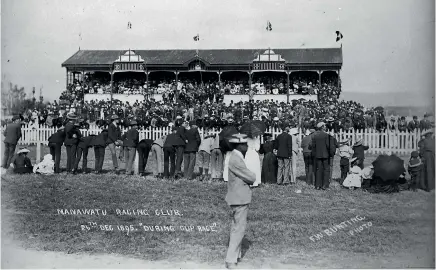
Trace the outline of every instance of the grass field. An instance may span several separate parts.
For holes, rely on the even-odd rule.
[[[64,174],[49,176],[34,175],[20,176],[7,173],[2,176],[2,209],[10,213],[14,237],[24,245],[33,249],[71,253],[105,254],[112,253],[146,260],[185,261],[220,264],[224,261],[229,232],[229,209],[224,200],[227,185],[222,182],[211,183],[185,180],[159,180],[151,177],[125,176],[110,173],[102,175],[71,175]],[[290,263],[301,267],[354,268],[434,267],[434,193],[405,191],[397,194],[371,194],[358,190],[352,191],[341,188],[336,182],[329,191],[317,191],[300,180],[304,170],[302,159],[297,162],[299,180],[297,184],[289,186],[266,185],[253,190],[253,202],[250,206],[246,236],[243,247],[245,255],[241,268],[264,267],[279,268]],[[107,215],[77,215],[60,215],[57,209],[97,209],[106,209]],[[118,215],[115,209],[147,209],[148,216]],[[161,231],[147,231],[145,226],[169,226]],[[127,232],[117,228],[117,225],[133,225],[134,231]],[[343,222],[348,226],[336,230],[323,231]],[[339,164],[336,158],[333,178],[339,178]],[[104,169],[110,169],[111,162],[107,151]],[[95,222],[98,226],[83,230],[81,225],[89,225],[88,222]],[[112,225],[113,231],[102,231],[99,225]],[[93,151],[90,152],[88,167],[93,167]],[[172,215],[161,215],[172,213],[166,210],[178,210]],[[371,162],[376,157],[368,157],[366,162]],[[146,170],[151,171],[150,161]],[[168,231],[172,224],[175,231]],[[364,221],[353,220],[357,216]],[[298,188],[303,192],[295,193]]]

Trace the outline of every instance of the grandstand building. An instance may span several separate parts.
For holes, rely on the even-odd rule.
[[[294,86],[301,76],[309,78],[314,82],[307,85],[307,89],[316,88],[327,80],[340,88],[340,72],[342,65],[342,48],[314,48],[310,49],[229,49],[193,50],[129,50],[125,51],[111,50],[79,50],[61,65],[66,68],[66,83],[67,87],[78,81],[88,80],[91,85],[90,89],[83,89],[85,100],[116,98],[122,100],[135,100],[153,97],[157,100],[161,99],[165,88],[160,82],[165,81],[177,86],[172,89],[176,92],[181,90],[179,83],[187,80],[201,84],[209,82],[216,82],[220,90],[230,84],[224,95],[224,102],[245,100],[249,100],[249,91],[254,100],[269,100],[273,99],[288,102],[294,99],[317,99],[317,94],[303,89],[303,95],[301,85],[299,91],[294,91]],[[126,90],[125,84],[118,87],[114,85],[123,80],[133,81],[141,85],[133,89]],[[102,87],[99,82],[107,82],[106,86]]]

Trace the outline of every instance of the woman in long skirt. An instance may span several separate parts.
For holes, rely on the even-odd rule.
[[[264,183],[277,183],[278,161],[276,157],[276,156],[273,152],[273,144],[272,135],[268,133],[267,133],[265,134],[264,135],[264,139],[265,143],[260,146],[259,154],[264,154],[262,165],[261,174],[261,182]]]
[[[249,168],[252,172],[256,174],[256,180],[253,184],[252,186],[255,187],[259,186],[260,183],[261,185],[261,173],[260,158],[258,153],[260,146],[260,137],[258,136],[254,138],[248,138],[248,149],[245,156],[245,161],[247,168]]]

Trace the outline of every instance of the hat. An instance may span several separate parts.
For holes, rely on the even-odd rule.
[[[227,121],[229,122],[227,123],[233,123],[235,121],[231,118],[230,117]]]
[[[118,115],[112,115],[110,119],[113,120],[119,119]]]
[[[19,115],[15,115],[12,117],[12,121],[19,120],[20,119]]]
[[[357,160],[357,157],[355,157],[350,160],[351,163]]]
[[[343,141],[338,142],[341,144],[345,144],[350,142],[351,138],[348,138]]]
[[[317,124],[317,128],[321,128],[321,127],[325,126],[325,123],[323,122],[321,122]]]
[[[428,130],[424,131],[421,135],[421,136],[425,136],[429,134],[433,134],[435,132],[432,130]]]
[[[61,127],[56,130],[59,131],[60,131],[65,129],[64,125],[63,127],[62,125]]]
[[[293,135],[299,134],[298,128],[291,128],[290,130],[290,134]]]
[[[326,121],[330,122],[334,121],[334,118],[333,117],[329,117]]]
[[[273,137],[272,136],[272,134],[270,133],[266,133],[262,136],[265,138]]]
[[[411,153],[411,157],[415,158],[419,157],[419,155],[418,151],[414,151]]]
[[[130,126],[133,126],[138,124],[137,121],[133,120],[130,122]]]
[[[358,146],[362,144],[362,138],[358,138],[360,139],[357,139],[354,145],[354,146]]]
[[[179,115],[175,118],[177,119],[181,119],[183,118]]]
[[[274,117],[273,120],[275,121],[279,121],[279,118],[278,117]]]
[[[229,143],[235,143],[239,144],[246,143],[248,142],[247,137],[248,139],[248,136],[244,134],[238,133],[239,134],[232,135],[229,140]]]
[[[172,126],[172,130],[171,128],[172,131],[177,130],[177,127],[176,126]],[[170,124],[172,124],[171,122]]]
[[[255,116],[254,115],[253,120],[258,120],[258,118],[259,117]]]
[[[78,118],[78,117],[74,112],[72,113],[68,113],[67,116],[68,119],[74,120]]]
[[[24,153],[28,153],[31,151],[25,148],[23,148],[21,149],[16,153],[19,154]]]
[[[191,126],[196,125],[196,121],[190,121],[189,124]]]

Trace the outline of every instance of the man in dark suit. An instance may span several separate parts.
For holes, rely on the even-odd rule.
[[[80,138],[77,149],[77,154],[74,169],[74,173],[76,173],[77,172],[79,163],[83,155],[82,169],[82,173],[86,173],[87,171],[87,163],[88,151],[93,145],[93,141],[96,136],[97,135],[91,135],[84,137]]]
[[[312,150],[312,155],[314,159],[315,169],[315,189],[319,190],[320,189],[324,190],[328,188],[329,184],[330,170],[330,159],[331,161],[330,145],[332,142],[330,135],[325,132],[326,128],[325,123],[321,122],[317,124],[317,130],[313,135],[311,143],[308,148]]]
[[[106,123],[102,120],[101,122],[97,121],[97,124],[101,131],[93,140],[92,143],[94,148],[95,164],[95,173],[97,174],[101,174],[104,160],[105,153],[105,149],[107,145],[108,137],[108,131],[105,127]]]
[[[188,125],[187,121],[186,123],[185,121],[181,126],[177,127],[176,138],[176,139],[173,145],[175,146],[176,150],[176,162],[175,171],[176,177],[180,177],[183,176],[181,169],[181,165],[183,160],[183,156],[185,147],[188,142],[186,135],[186,128]]]
[[[194,168],[196,163],[196,154],[198,151],[199,147],[201,143],[201,138],[196,125],[195,126],[195,121],[191,121],[190,125],[190,129],[186,131],[186,135],[188,142],[185,147],[184,152],[184,177],[188,179],[193,179]]]
[[[132,169],[136,154],[136,148],[139,142],[139,133],[137,129],[137,123],[134,119],[133,121],[130,121],[131,128],[127,131],[124,137],[123,143],[123,147],[125,148],[124,152],[124,156],[126,160],[126,175],[128,175],[133,174]]]
[[[177,127],[174,126],[172,129],[172,133],[168,135],[163,145],[164,159],[164,175],[163,173],[164,178],[168,178],[174,176],[176,163],[175,159],[176,157],[176,147],[175,142],[176,144],[179,139],[179,135],[177,133]],[[171,165],[171,168],[168,167]]]
[[[66,134],[64,128],[65,127],[60,127],[57,131],[48,138],[48,144],[50,151],[50,153],[53,157],[54,163],[54,173],[60,173],[61,171],[60,169],[61,151],[62,146],[65,140]]]
[[[147,165],[149,154],[151,150],[154,143],[154,141],[150,139],[142,139],[138,144],[137,149],[139,157],[138,173],[142,176],[145,176],[145,169]],[[156,172],[157,176],[158,172]]]
[[[77,120],[77,116],[73,113],[67,115],[68,122],[65,126],[65,130],[66,136],[64,142],[65,148],[66,146],[67,156],[67,173],[72,172],[74,172],[74,168],[76,156],[78,142],[81,137],[81,135],[78,124],[75,123],[75,120]]]
[[[116,115],[112,115],[111,118],[111,122],[108,126],[108,130],[107,145],[111,153],[113,165],[114,167],[115,173],[119,173],[118,168],[118,163],[116,151],[116,146],[120,144],[121,134],[121,130],[119,126],[119,117]]]
[[[431,124],[428,118],[428,114],[424,114],[424,120],[423,118],[420,122],[420,129],[421,131],[425,130],[429,130],[431,128]]]
[[[419,124],[418,118],[417,116],[413,116],[413,120],[409,122],[407,128],[409,132],[413,132],[420,127],[420,122]]]
[[[21,130],[21,121],[19,116],[13,116],[12,121],[12,123],[8,124],[4,132],[5,139],[4,142],[5,149],[4,150],[3,162],[2,167],[7,169],[9,166],[14,155],[14,154],[18,140],[20,139],[22,135]]]
[[[278,168],[277,184],[281,185],[282,184],[289,184],[290,164],[292,156],[292,137],[289,133],[289,127],[282,125],[282,134],[278,135],[274,142],[274,149],[277,149]]]
[[[310,185],[314,185],[314,178],[313,161],[312,152],[309,148],[309,146],[311,142],[313,134],[316,131],[313,129],[309,129],[308,131],[308,135],[303,138],[301,146],[303,150],[303,157],[305,165],[306,179],[306,183]]]

